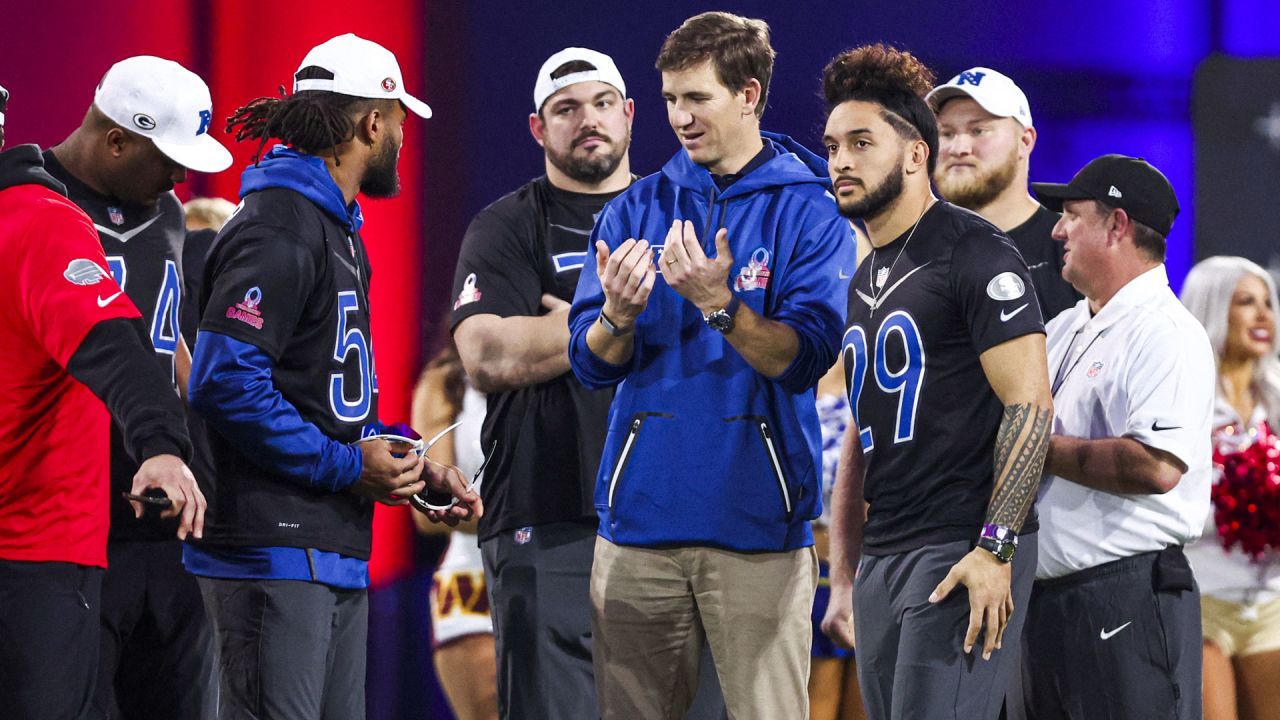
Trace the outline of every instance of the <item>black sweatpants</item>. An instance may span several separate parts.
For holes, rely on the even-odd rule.
[[[100,595],[103,572],[101,568],[54,562],[27,562],[0,560],[0,716],[17,720],[80,720],[92,717],[90,713],[98,663]]]
[[[365,717],[365,686],[368,616],[367,590],[336,589],[319,583],[287,580],[229,580],[200,577],[199,583],[212,618],[219,648],[221,720],[346,720]]]
[[[1035,582],[1023,651],[1024,688],[1028,720],[1199,720],[1202,710],[1202,642],[1199,592],[1181,547],[1175,547],[1107,563],[1059,578]]]
[[[108,568],[103,578],[99,667],[94,706],[99,717],[112,720],[174,719],[215,720],[217,712],[216,646],[197,580],[182,565],[182,543],[172,539],[163,541],[111,542],[108,546]]]

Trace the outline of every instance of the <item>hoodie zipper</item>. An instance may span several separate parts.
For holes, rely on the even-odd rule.
[[[778,484],[783,498],[785,510],[788,517],[792,516],[792,503],[781,465],[767,423],[762,420],[757,423],[771,462],[773,466]]]
[[[633,445],[645,418],[650,416],[671,418],[675,416],[669,413],[653,412],[642,412],[635,415],[631,421],[628,433],[609,482],[607,502],[610,513],[612,513],[616,488],[619,481],[632,452]]]

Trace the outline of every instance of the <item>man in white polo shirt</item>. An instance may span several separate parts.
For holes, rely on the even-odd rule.
[[[1040,553],[1025,635],[1024,670],[1027,712],[1030,719],[1195,718],[1201,717],[1201,640],[1198,590],[1181,547],[1199,535],[1208,513],[1211,459],[1209,442],[1215,379],[1213,356],[1204,330],[1170,290],[1164,264],[1165,238],[1179,209],[1168,179],[1142,159],[1107,154],[1090,162],[1067,184],[1032,184],[1041,203],[1063,214],[1052,235],[1066,247],[1063,275],[1086,298],[1048,323],[1046,343],[1057,417],[1037,506],[1041,521]]]

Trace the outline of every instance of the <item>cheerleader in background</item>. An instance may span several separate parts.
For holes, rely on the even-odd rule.
[[[432,610],[435,670],[457,720],[489,720],[498,718],[494,636],[475,520],[453,527],[449,545],[434,576],[430,602]],[[470,478],[483,462],[480,435],[486,407],[485,396],[469,384],[451,336],[443,349],[427,364],[414,390],[412,405],[412,426],[426,439],[459,420],[463,424],[436,444],[429,453],[434,461],[456,465]],[[451,531],[447,526],[429,522],[423,514],[414,512],[414,523],[424,535]]]
[[[1206,720],[1257,720],[1280,717],[1280,566],[1274,541],[1256,556],[1245,552],[1235,541],[1228,550],[1214,518],[1225,505],[1222,463],[1238,463],[1243,456],[1232,456],[1268,439],[1280,426],[1280,362],[1275,355],[1277,289],[1270,275],[1255,263],[1239,257],[1220,256],[1203,260],[1190,271],[1182,291],[1182,302],[1203,323],[1217,356],[1218,380],[1213,439],[1219,474],[1215,481],[1215,510],[1201,539],[1186,550],[1201,589],[1204,644],[1204,707]],[[1257,474],[1261,481],[1275,481],[1275,471],[1267,472],[1263,463]],[[1272,527],[1272,537],[1280,535],[1280,527]]]

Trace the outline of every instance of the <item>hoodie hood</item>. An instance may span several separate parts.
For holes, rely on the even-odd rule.
[[[33,144],[16,146],[0,154],[0,190],[22,185],[39,185],[50,189],[65,197],[67,193],[66,187],[50,175],[45,169],[40,148]]]
[[[763,142],[772,144],[775,151],[774,157],[746,176],[741,178],[721,194],[721,199],[757,191],[767,187],[813,183],[830,190],[827,162],[790,137],[782,134],[762,131],[761,135]],[[708,169],[693,162],[686,151],[682,149],[662,167],[662,174],[679,186],[709,195],[717,189]]]
[[[345,204],[343,194],[328,171],[323,158],[303,153],[284,145],[276,145],[257,164],[251,165],[242,173],[241,199],[251,193],[271,188],[286,188],[297,192],[342,224],[351,232],[359,232],[363,222],[362,212],[358,201],[353,201],[349,206]]]

